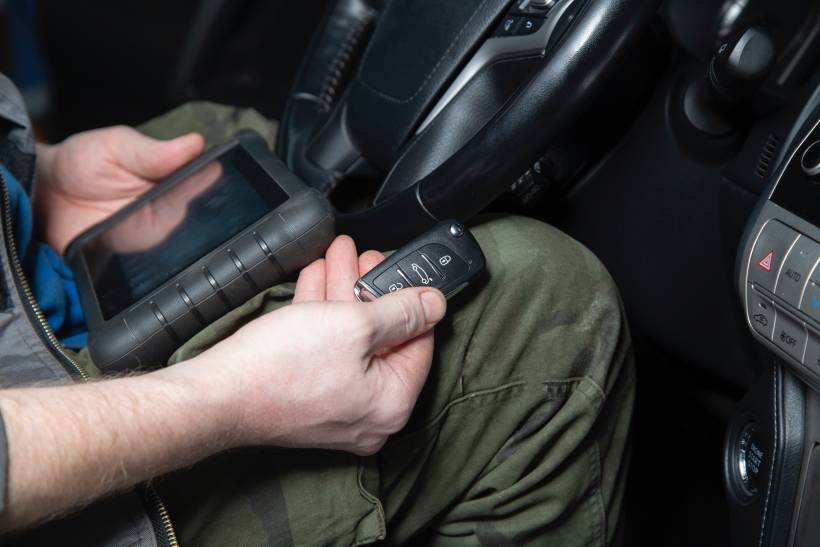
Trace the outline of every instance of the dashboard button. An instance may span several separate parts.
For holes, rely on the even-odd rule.
[[[748,272],[748,281],[767,290],[774,292],[776,278],[782,262],[798,235],[795,231],[772,219],[763,228],[753,249]]]
[[[748,315],[751,325],[757,332],[768,340],[772,341],[776,317],[776,311],[772,302],[747,285]]]
[[[544,19],[536,17],[525,17],[522,21],[518,28],[517,35],[525,35],[532,34],[538,31],[543,25],[545,21]]]
[[[522,21],[522,17],[514,15],[507,15],[501,22],[495,32],[495,36],[500,37],[515,36]]]
[[[803,362],[806,367],[810,369],[815,373],[820,374],[820,337],[815,333],[810,333],[808,340],[805,357]]]
[[[781,349],[798,361],[802,363],[807,337],[805,326],[784,313],[778,313],[776,318],[775,325],[773,342]]]
[[[804,313],[819,323],[820,323],[820,282],[815,279],[819,272],[816,269],[804,292],[800,309]]]
[[[800,301],[803,290],[820,256],[820,246],[812,240],[800,235],[789,252],[783,264],[776,285],[775,293],[796,308],[800,308]]]

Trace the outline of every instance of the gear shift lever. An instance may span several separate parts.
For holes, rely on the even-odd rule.
[[[708,72],[708,80],[710,85],[721,97],[730,102],[743,102],[751,100],[773,67],[776,57],[774,44],[770,36],[762,30],[753,27],[731,38],[720,46],[716,54],[711,60]]]
[[[684,110],[687,118],[693,126],[702,132],[712,136],[725,136],[733,132],[741,122],[744,114],[748,114],[754,97],[773,68],[776,58],[775,46],[770,36],[764,30],[753,27],[734,35],[721,44],[709,64],[706,79],[691,82],[684,96]]]

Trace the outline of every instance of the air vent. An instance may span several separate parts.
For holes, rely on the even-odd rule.
[[[774,134],[770,134],[764,146],[757,163],[755,170],[755,174],[762,179],[768,175],[775,157],[780,142],[780,138]]]

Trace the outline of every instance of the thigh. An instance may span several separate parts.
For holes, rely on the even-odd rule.
[[[516,543],[595,544],[610,538],[622,495],[622,472],[633,387],[628,337],[617,293],[605,270],[590,252],[558,231],[532,220],[506,217],[481,220],[472,228],[488,258],[488,275],[475,289],[452,300],[447,320],[437,329],[436,353],[432,372],[407,428],[390,440],[380,455],[363,459],[336,452],[257,449],[232,452],[161,481],[159,487],[184,542],[200,545],[241,544],[300,544],[351,545],[382,541],[399,544],[409,541],[478,544]],[[293,287],[283,285],[261,295],[199,334],[171,359],[189,359],[258,315],[287,304]]]
[[[395,436],[378,456],[378,487],[386,514],[388,543],[402,544],[416,537],[421,544],[474,545],[494,544],[535,545],[602,545],[613,538],[620,513],[627,441],[634,391],[634,376],[629,335],[618,293],[608,273],[589,251],[558,230],[526,218],[494,217],[481,219],[472,229],[487,256],[488,274],[483,287],[452,302],[448,321],[437,330],[437,351],[432,371],[410,424],[402,434]]]
[[[271,149],[275,149],[278,123],[267,119],[256,111],[251,109],[242,109],[210,102],[199,101],[185,104],[157,118],[153,119],[138,127],[141,132],[149,136],[160,139],[171,139],[190,132],[198,132],[204,136],[207,148],[222,143],[243,129],[250,129],[259,133],[268,143]]]

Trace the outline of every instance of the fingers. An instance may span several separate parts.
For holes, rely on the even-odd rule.
[[[355,302],[355,297],[353,289],[357,280],[368,272],[382,261],[384,257],[381,253],[374,251],[368,251],[358,258],[355,244],[349,236],[339,236],[331,245],[327,251],[325,259],[313,263],[302,271],[297,282],[293,303],[303,303],[329,300],[338,301]]]
[[[353,290],[355,284],[359,277],[359,262],[355,242],[349,236],[339,236],[332,244],[326,253],[327,281],[326,294],[328,300],[354,302],[355,298]]]
[[[359,277],[364,276],[384,260],[385,258],[383,254],[377,251],[368,251],[359,256]]]
[[[326,262],[323,258],[314,262],[302,270],[297,281],[293,301],[294,304],[313,302],[321,302],[326,300]]]
[[[204,141],[201,135],[193,133],[168,141],[162,141],[150,138],[132,129],[117,128],[121,136],[118,146],[119,150],[118,159],[125,169],[140,177],[151,180],[162,179],[192,160],[202,153],[204,146]]]
[[[446,301],[442,293],[434,289],[406,289],[385,296],[364,306],[374,327],[371,342],[371,350],[377,351],[383,348],[391,348],[399,346],[428,332],[443,318],[446,312]]]

